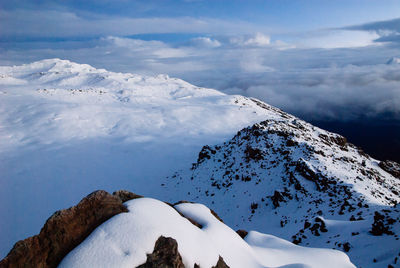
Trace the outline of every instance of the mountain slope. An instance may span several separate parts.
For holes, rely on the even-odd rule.
[[[162,190],[158,180],[195,161],[197,152],[205,144],[222,142],[243,127],[276,115],[259,107],[249,99],[241,96],[229,96],[214,90],[194,86],[181,80],[162,75],[155,77],[110,72],[65,60],[50,59],[19,66],[0,66],[0,175],[0,214],[8,216],[0,218],[0,256],[4,256],[16,241],[38,232],[44,221],[54,210],[73,205],[85,194],[100,188],[111,191],[122,188],[134,189],[146,195],[159,197]]]
[[[282,115],[277,119],[269,119],[241,130],[230,140],[215,146],[204,146],[191,169],[178,172],[165,180],[165,187],[167,192],[177,191],[179,198],[189,198],[203,203],[220,212],[221,216],[227,220],[228,224],[258,230],[289,239],[298,244],[322,247],[331,247],[347,251],[352,261],[361,267],[380,267],[384,264],[394,264],[399,253],[400,243],[398,236],[400,232],[400,210],[395,206],[400,200],[400,180],[398,176],[399,166],[392,162],[381,162],[370,157],[353,145],[346,142],[344,137],[325,131],[255,100],[258,105]],[[384,240],[385,246],[379,245]]]
[[[269,233],[305,246],[334,248],[346,251],[356,265],[366,267],[398,264],[399,209],[394,206],[400,201],[400,169],[397,163],[381,162],[370,157],[338,135],[327,132],[255,99],[226,95],[212,89],[198,88],[183,81],[163,75],[155,77],[116,73],[58,59],[51,59],[15,67],[0,67],[0,183],[0,214],[8,216],[0,218],[0,254],[5,255],[14,242],[37,232],[44,221],[53,211],[76,203],[82,195],[100,188],[111,191],[122,188],[128,188],[162,200],[194,200],[218,211],[230,226]],[[213,146],[202,146],[206,144],[220,144]]]

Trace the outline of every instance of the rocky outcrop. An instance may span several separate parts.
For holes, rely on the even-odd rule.
[[[183,268],[185,267],[182,261],[182,258],[178,251],[178,245],[176,240],[170,237],[160,236],[156,242],[154,249],[152,253],[147,255],[147,259],[145,263],[137,267],[140,268]]]
[[[56,267],[66,255],[78,245],[93,231],[101,224],[110,218],[117,214],[128,211],[123,203],[132,199],[141,198],[141,196],[125,190],[116,191],[112,195],[103,190],[99,190],[92,193],[85,197],[75,206],[68,209],[57,211],[48,219],[38,235],[17,242],[6,257],[0,261],[0,267],[37,267],[41,268],[52,267]],[[178,251],[178,245],[175,239],[168,237],[160,236],[156,242],[153,252],[147,255],[147,262],[137,267],[146,268],[158,267],[165,268],[169,267],[180,268],[184,268],[181,256]],[[228,268],[222,257],[219,257],[217,264],[212,267],[219,268]],[[204,227],[189,218],[187,219],[200,228]],[[214,211],[210,211],[216,218],[222,221]],[[189,201],[181,201],[171,206],[182,203],[186,203]]]
[[[240,229],[235,232],[243,239],[248,235],[248,232],[246,230]]]
[[[147,259],[145,263],[136,268],[183,268],[185,267],[182,261],[182,258],[178,250],[178,245],[176,240],[170,237],[160,236],[157,240],[153,251],[151,254],[147,254]],[[211,268],[228,268],[230,267],[226,264],[220,255],[217,264]],[[195,264],[193,268],[199,268],[199,265]]]
[[[113,192],[113,195],[117,197],[123,202],[129,201],[130,200],[139,198],[143,197],[143,196],[135,194],[135,193],[130,192],[126,190],[120,190]]]
[[[384,161],[382,161],[379,163],[379,167],[380,167],[387,172],[393,176],[400,179],[400,164],[396,162],[388,160]]]
[[[83,199],[75,206],[68,209],[57,211],[48,219],[38,235],[17,242],[6,257],[0,261],[0,267],[56,267],[63,258],[74,248],[78,245],[98,226],[113,216],[123,212],[127,212],[127,208],[123,204],[124,201],[135,198],[141,197],[127,191],[120,191],[116,192],[112,195],[104,191],[95,191]]]
[[[179,253],[178,248],[178,244],[174,238],[161,236],[157,240],[152,254],[147,254],[147,259],[145,263],[136,268],[185,268],[184,264],[183,264],[181,255]],[[220,255],[217,264],[211,268],[229,268],[229,267]],[[198,268],[201,267],[197,264],[194,264],[194,268]]]
[[[216,265],[211,268],[229,268],[229,267],[224,261],[222,257],[220,256],[218,261]]]

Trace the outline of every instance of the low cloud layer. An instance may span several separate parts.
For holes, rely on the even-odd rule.
[[[190,18],[183,18],[185,25],[174,28],[182,18],[158,21],[154,19],[118,21],[121,25],[120,31],[111,35],[107,28],[97,32],[104,37],[50,41],[44,39],[36,41],[12,42],[4,41],[0,43],[0,65],[20,64],[53,57],[68,59],[80,63],[87,63],[99,68],[105,68],[112,71],[129,72],[150,75],[164,73],[181,78],[200,86],[215,88],[229,94],[239,94],[256,97],[268,103],[309,120],[331,119],[343,121],[374,118],[400,119],[400,60],[392,60],[390,64],[386,64],[392,57],[400,57],[400,49],[398,45],[399,19],[386,22],[374,23],[340,29],[322,30],[281,39],[261,32],[223,34],[232,24],[222,24],[217,27],[228,27],[213,34],[200,34],[178,43],[158,41],[147,41],[136,38],[121,37],[121,35],[135,33],[127,27],[138,22],[157,28],[170,23],[175,32],[184,31],[186,27],[208,31],[212,24],[209,20],[197,21]],[[65,13],[61,19],[71,19],[73,23],[78,23],[80,18]],[[96,27],[94,22],[85,26],[81,30],[83,35],[87,26]],[[67,28],[65,34],[77,27]],[[50,12],[45,16],[53,16]]]

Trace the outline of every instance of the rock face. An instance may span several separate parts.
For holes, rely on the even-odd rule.
[[[126,191],[119,191],[112,195],[104,191],[97,191],[90,194],[79,202],[76,206],[56,212],[48,219],[38,235],[17,242],[7,256],[0,263],[0,267],[56,267],[64,256],[83,241],[95,228],[113,216],[122,212],[127,212],[127,208],[122,203],[127,200],[140,197]]]
[[[171,268],[169,267],[178,268],[184,268],[184,265],[182,261],[182,258],[178,251],[178,245],[176,240],[172,238],[168,237],[160,236],[156,242],[154,249],[152,253],[147,255],[147,262],[137,267],[140,268]]]
[[[183,268],[185,267],[182,261],[182,258],[178,251],[178,245],[176,240],[170,237],[160,236],[156,242],[154,249],[152,253],[147,255],[147,259],[145,263],[136,268]],[[222,257],[220,256],[216,265],[211,268],[230,268],[224,261]],[[200,268],[196,263],[193,267]]]
[[[387,172],[393,176],[400,179],[400,164],[399,164],[396,162],[388,160],[384,161],[382,161],[379,163],[379,167],[380,167]]]
[[[130,192],[126,190],[119,190],[114,192],[113,191],[113,195],[117,197],[123,202],[125,202],[134,199],[143,197],[143,196],[135,194],[135,193]]]
[[[218,261],[216,265],[217,266],[211,267],[214,268],[229,268],[229,267],[224,261],[222,257],[220,256]]]

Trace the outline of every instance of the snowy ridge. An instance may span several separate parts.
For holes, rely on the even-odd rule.
[[[106,137],[125,139],[131,142],[178,137],[179,141],[186,137],[212,136],[226,135],[253,122],[260,120],[268,114],[248,99],[240,96],[228,96],[215,90],[197,87],[181,80],[163,75],[149,77],[126,73],[115,73],[82,64],[77,64],[66,60],[50,59],[20,66],[8,67],[0,67],[0,98],[1,108],[0,125],[0,137],[5,141],[0,148],[14,145],[59,142],[67,140]]]
[[[195,267],[195,263],[201,267],[214,267],[220,255],[229,267],[279,267],[289,265],[293,267],[354,267],[345,254],[334,250],[305,248],[297,246],[276,237],[256,232],[251,232],[243,239],[234,231],[214,217],[208,208],[200,204],[182,203],[172,207],[160,201],[149,198],[140,198],[125,202],[130,212],[120,214],[115,216],[100,226],[83,242],[65,257],[59,267],[136,267],[146,262],[146,255],[152,252],[155,242],[159,236],[171,237],[177,240],[178,250],[182,257],[184,267]],[[201,228],[193,224],[184,217],[190,218],[200,224]]]
[[[289,239],[298,244],[322,247],[332,247],[347,251],[351,259],[354,263],[363,267],[394,263],[400,247],[398,236],[400,229],[400,210],[394,206],[400,201],[400,180],[379,167],[379,161],[373,159],[351,144],[347,143],[345,137],[322,130],[279,110],[274,111],[282,116],[278,119],[269,119],[241,130],[230,140],[220,145],[203,147],[196,162],[190,170],[178,172],[164,181],[167,192],[176,191],[179,198],[189,198],[206,204],[220,213],[223,218],[232,226],[258,230]],[[386,247],[381,247],[377,242],[384,238],[371,234],[376,219],[381,217],[383,222],[390,218],[391,224],[382,229],[395,230],[391,235],[384,234]],[[253,101],[267,109],[274,109],[256,100]],[[373,263],[374,258],[380,261]]]
[[[19,66],[0,66],[0,175],[0,214],[8,216],[0,218],[0,238],[0,255],[5,256],[15,242],[38,232],[44,220],[57,209],[70,206],[85,194],[101,188],[110,191],[122,188],[134,189],[147,195],[161,197],[163,190],[158,180],[188,165],[196,159],[196,153],[203,145],[223,142],[242,128],[267,118],[274,118],[278,116],[275,112],[263,109],[248,98],[223,94],[215,90],[196,87],[184,81],[164,75],[153,77],[125,73],[116,73],[60,59],[49,59]],[[14,200],[25,200],[25,202],[14,202]]]

